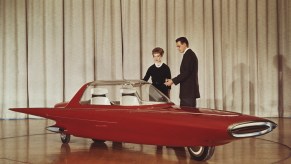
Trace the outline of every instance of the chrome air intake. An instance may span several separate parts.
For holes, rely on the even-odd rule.
[[[58,127],[54,126],[50,126],[46,128],[47,130],[52,132],[59,133],[63,130],[62,129]]]
[[[228,127],[228,129],[231,135],[236,138],[253,137],[263,135],[270,132],[277,127],[277,123],[276,125],[275,123],[270,121],[265,121],[267,122],[246,122],[232,125]]]

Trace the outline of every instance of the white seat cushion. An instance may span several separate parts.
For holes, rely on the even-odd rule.
[[[122,88],[120,91],[122,96],[121,99],[121,100],[120,104],[123,105],[133,106],[136,105],[140,105],[139,101],[135,94],[136,94],[136,90],[132,88]]]
[[[92,97],[91,100],[91,104],[96,105],[111,105],[111,104],[108,98],[106,97]]]
[[[135,96],[122,96],[121,103],[121,105],[126,105],[130,106],[139,105],[139,101],[137,97]]]
[[[98,105],[111,105],[110,101],[106,96],[106,95],[108,92],[107,88],[92,88],[91,91],[92,96],[91,100],[91,104]]]
[[[92,88],[91,90],[91,94],[94,95],[106,95],[108,92],[107,88]]]

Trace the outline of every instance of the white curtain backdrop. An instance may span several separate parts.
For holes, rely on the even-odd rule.
[[[169,65],[173,77],[178,74],[182,55],[177,52],[175,45],[175,38],[182,36],[187,36],[191,49],[197,54],[199,62],[199,78],[201,97],[198,101],[198,107],[212,108],[232,111],[264,117],[291,117],[291,21],[291,1],[287,0],[124,0],[0,0],[0,119],[11,119],[32,117],[7,110],[13,107],[51,107],[56,103],[63,101],[69,101],[82,84],[89,81],[98,80],[141,79],[149,66],[153,63],[151,51],[156,46],[162,47],[165,51],[164,62]],[[178,104],[179,86],[172,86],[171,99]]]

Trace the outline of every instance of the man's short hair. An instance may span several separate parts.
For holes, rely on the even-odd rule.
[[[159,53],[161,56],[162,57],[164,53],[164,50],[162,48],[158,47],[154,48],[152,51],[152,55],[156,54],[154,53]]]
[[[187,46],[188,48],[189,44],[189,43],[186,37],[180,37],[176,39],[176,43],[180,41],[183,45],[185,43]]]

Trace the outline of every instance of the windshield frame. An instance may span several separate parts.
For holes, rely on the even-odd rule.
[[[90,99],[92,98],[92,88],[107,88],[108,91],[105,96],[109,98],[111,105],[126,106],[143,106],[148,105],[169,104],[173,104],[173,103],[169,98],[156,88],[150,83],[147,82],[142,80],[118,80],[114,81],[94,81],[88,84],[81,97],[80,96],[79,104],[84,105],[84,104],[91,105],[97,105],[95,104],[90,103]],[[136,91],[133,95],[138,99],[139,104],[135,104],[125,105],[121,103],[122,95],[121,90],[124,89],[132,89]],[[113,91],[115,93],[109,93]]]

